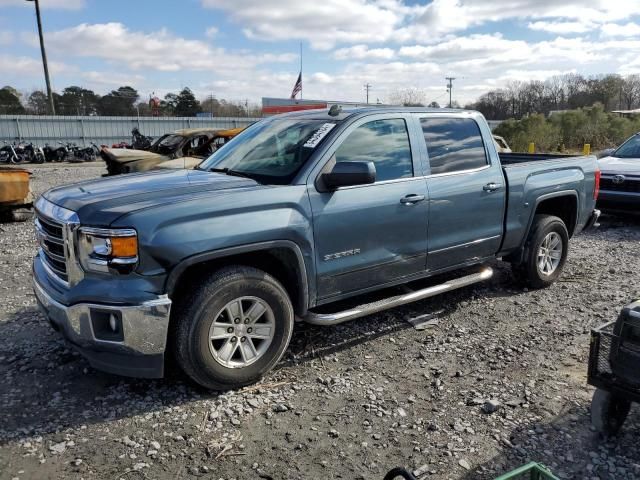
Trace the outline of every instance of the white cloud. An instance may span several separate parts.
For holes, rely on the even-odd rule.
[[[134,70],[142,70],[147,69],[166,72],[191,71],[235,72],[250,69],[259,64],[266,63],[291,62],[297,59],[296,54],[278,54],[256,55],[244,53],[231,53],[222,48],[215,48],[200,40],[191,40],[176,36],[164,29],[151,33],[132,31],[121,23],[89,24],[84,23],[71,28],[47,33],[47,47],[56,52],[83,57],[101,58],[116,64],[123,64]]]
[[[394,50],[389,48],[377,48],[371,49],[365,45],[355,45],[351,47],[338,49],[333,53],[333,57],[338,60],[359,59],[391,59],[394,55]]]
[[[528,24],[528,28],[533,30],[542,31],[559,34],[580,33],[585,33],[591,31],[594,27],[588,23],[578,22],[554,21],[536,21]]]
[[[41,59],[32,57],[7,55],[0,54],[0,71],[2,71],[4,76],[10,75],[16,77],[40,77],[44,78],[43,68]],[[74,71],[75,67],[59,62],[48,61],[48,66],[51,74]]]
[[[634,22],[630,22],[623,25],[614,23],[608,23],[601,26],[601,32],[603,36],[610,37],[640,37],[640,25]]]
[[[57,9],[76,10],[84,8],[86,4],[84,0],[40,0],[40,7],[43,9]],[[25,0],[0,0],[0,7],[27,7],[34,8],[32,3],[30,3]]]
[[[8,45],[14,42],[14,36],[12,32],[8,31],[0,31],[0,45]]]
[[[250,38],[273,40],[304,39],[308,40],[314,48],[326,50],[337,44],[346,43],[353,44],[379,42],[389,38],[404,19],[416,7],[407,7],[399,0],[370,1],[366,0],[325,0],[321,2],[313,2],[294,0],[238,0],[231,2],[224,0],[201,0],[204,6],[225,11],[231,19],[241,25],[245,34]]]
[[[214,26],[208,27],[205,32],[205,36],[208,38],[213,38],[219,33],[219,29],[217,27]]]
[[[125,85],[132,86],[134,87],[141,84],[145,79],[144,75],[135,74],[111,72],[91,71],[81,73],[83,78],[93,85],[112,87],[117,87]]]

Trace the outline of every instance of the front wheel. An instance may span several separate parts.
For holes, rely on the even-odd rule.
[[[290,341],[294,322],[294,311],[286,291],[273,276],[252,267],[234,266],[224,268],[216,272],[198,288],[177,302],[173,320],[175,327],[175,353],[178,363],[187,375],[202,386],[215,390],[224,390],[241,387],[256,382],[277,363],[284,353]]]
[[[550,215],[536,215],[526,242],[523,257],[523,262],[512,266],[515,276],[532,288],[544,288],[554,283],[562,273],[567,257],[569,245],[569,237],[567,229],[564,223],[560,218]]]
[[[591,405],[591,420],[593,425],[596,430],[606,436],[611,436],[616,435],[622,426],[630,410],[631,402],[602,389],[597,389],[594,393]]]

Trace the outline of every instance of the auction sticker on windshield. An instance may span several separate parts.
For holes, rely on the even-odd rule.
[[[325,123],[304,143],[303,147],[311,148],[315,148],[322,140],[336,125],[335,123]]]

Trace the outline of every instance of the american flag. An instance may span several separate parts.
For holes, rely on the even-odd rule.
[[[290,99],[295,99],[296,95],[302,91],[302,81],[301,72],[300,72],[297,80],[293,88]]]

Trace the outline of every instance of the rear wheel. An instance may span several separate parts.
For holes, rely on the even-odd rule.
[[[606,436],[612,436],[617,434],[622,426],[630,410],[631,402],[602,389],[597,389],[594,393],[591,405],[591,421],[596,430]]]
[[[177,302],[174,319],[176,331],[175,340],[175,357],[186,374],[199,384],[209,389],[222,390],[241,387],[258,380],[275,365],[285,352],[292,334],[294,319],[293,308],[285,290],[277,280],[263,271],[251,267],[235,266],[222,269],[215,273],[191,294]]]
[[[512,265],[515,276],[532,288],[544,288],[554,283],[560,276],[564,267],[568,253],[569,237],[565,224],[560,218],[550,215],[535,215],[533,223],[525,247],[523,263]]]

